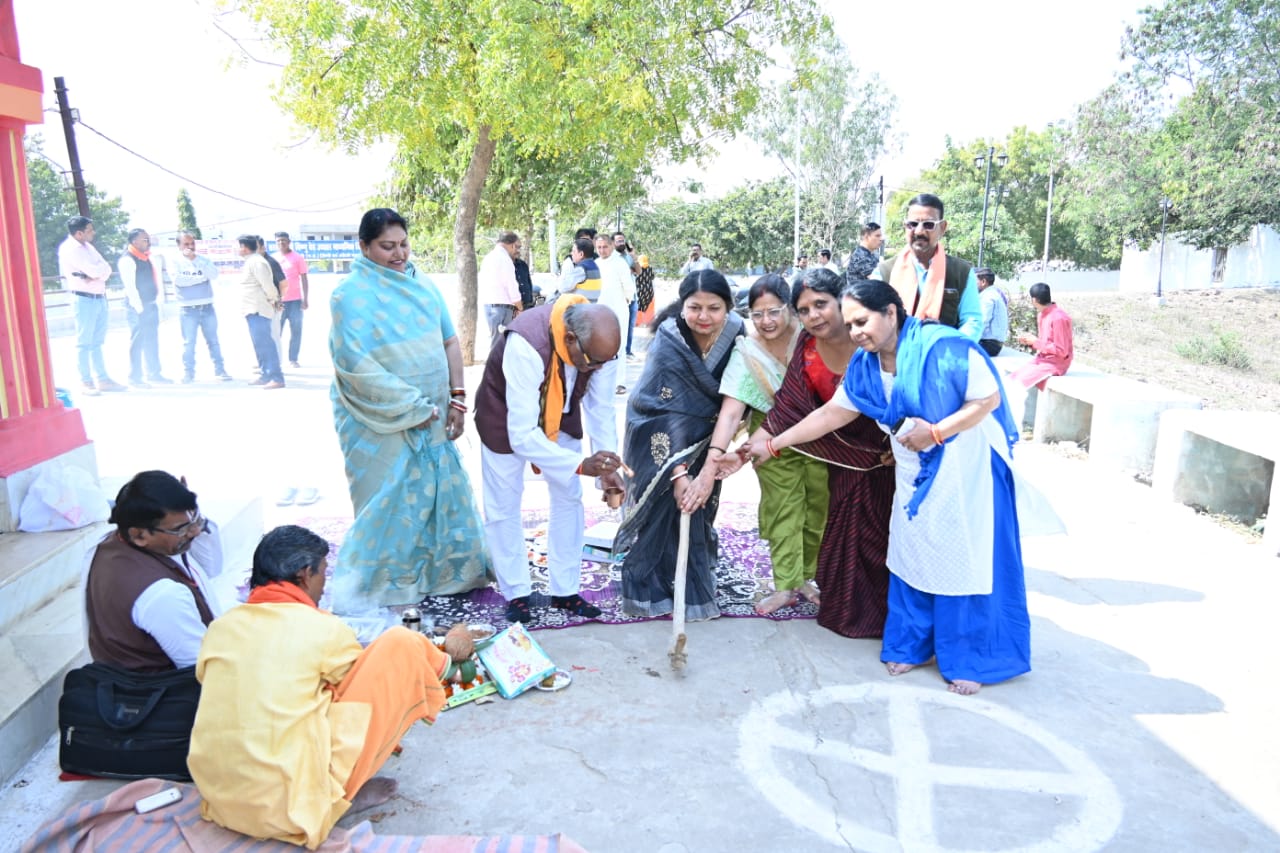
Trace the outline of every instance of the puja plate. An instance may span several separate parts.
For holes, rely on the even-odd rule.
[[[535,684],[536,689],[546,692],[553,692],[561,690],[568,686],[572,681],[572,676],[566,671],[562,669],[558,669],[550,675]]]

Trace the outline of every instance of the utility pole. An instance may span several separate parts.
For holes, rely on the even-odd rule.
[[[55,90],[67,147],[74,190],[80,215],[86,217],[90,215],[86,189],[78,155],[74,129],[74,123],[79,114],[70,108],[65,83],[63,77],[55,77]]]
[[[884,230],[884,177],[881,175],[878,182],[878,203],[877,224],[878,222]],[[883,240],[877,254],[883,257]]]

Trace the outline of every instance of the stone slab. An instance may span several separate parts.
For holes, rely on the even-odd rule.
[[[1153,491],[1163,498],[1236,517],[1248,524],[1266,516],[1263,545],[1272,555],[1280,555],[1280,524],[1275,521],[1275,512],[1280,506],[1280,480],[1274,475],[1280,456],[1280,414],[1242,411],[1191,411],[1171,410],[1160,415],[1159,440],[1152,480]]]

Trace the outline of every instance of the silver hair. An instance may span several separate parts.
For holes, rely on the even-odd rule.
[[[579,303],[570,306],[566,309],[564,317],[566,329],[573,332],[583,349],[589,344],[595,329],[595,313],[584,309],[591,307],[590,303]]]

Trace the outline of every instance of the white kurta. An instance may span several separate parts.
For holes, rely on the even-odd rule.
[[[513,453],[501,455],[481,445],[483,496],[486,535],[501,593],[508,599],[529,595],[532,589],[520,513],[526,463],[537,465],[548,485],[551,518],[548,527],[548,567],[551,595],[569,595],[579,592],[585,518],[580,477],[575,472],[583,457],[582,442],[562,431],[553,443],[539,426],[539,393],[544,376],[543,360],[527,341],[514,333],[507,336],[502,365],[507,387],[508,437]],[[593,376],[581,404],[584,434],[590,438],[593,450],[617,451],[617,436],[614,387],[617,376],[617,361],[610,361]],[[568,408],[578,372],[569,364],[565,365],[565,412]]]
[[[914,519],[907,518],[906,506],[915,492],[914,482],[920,470],[919,455],[894,439],[890,441],[895,460],[895,493],[891,517],[887,563],[889,570],[917,591],[946,595],[990,594],[992,590],[992,560],[994,529],[990,448],[1010,462],[1003,431],[993,415],[988,415],[977,426],[959,433],[948,442],[928,494]],[[996,392],[1000,385],[979,355],[971,350],[966,400],[982,399]],[[856,410],[841,386],[833,398],[837,405]],[[881,372],[887,398],[891,393],[895,376]],[[889,427],[881,423],[881,428],[889,433]]]

